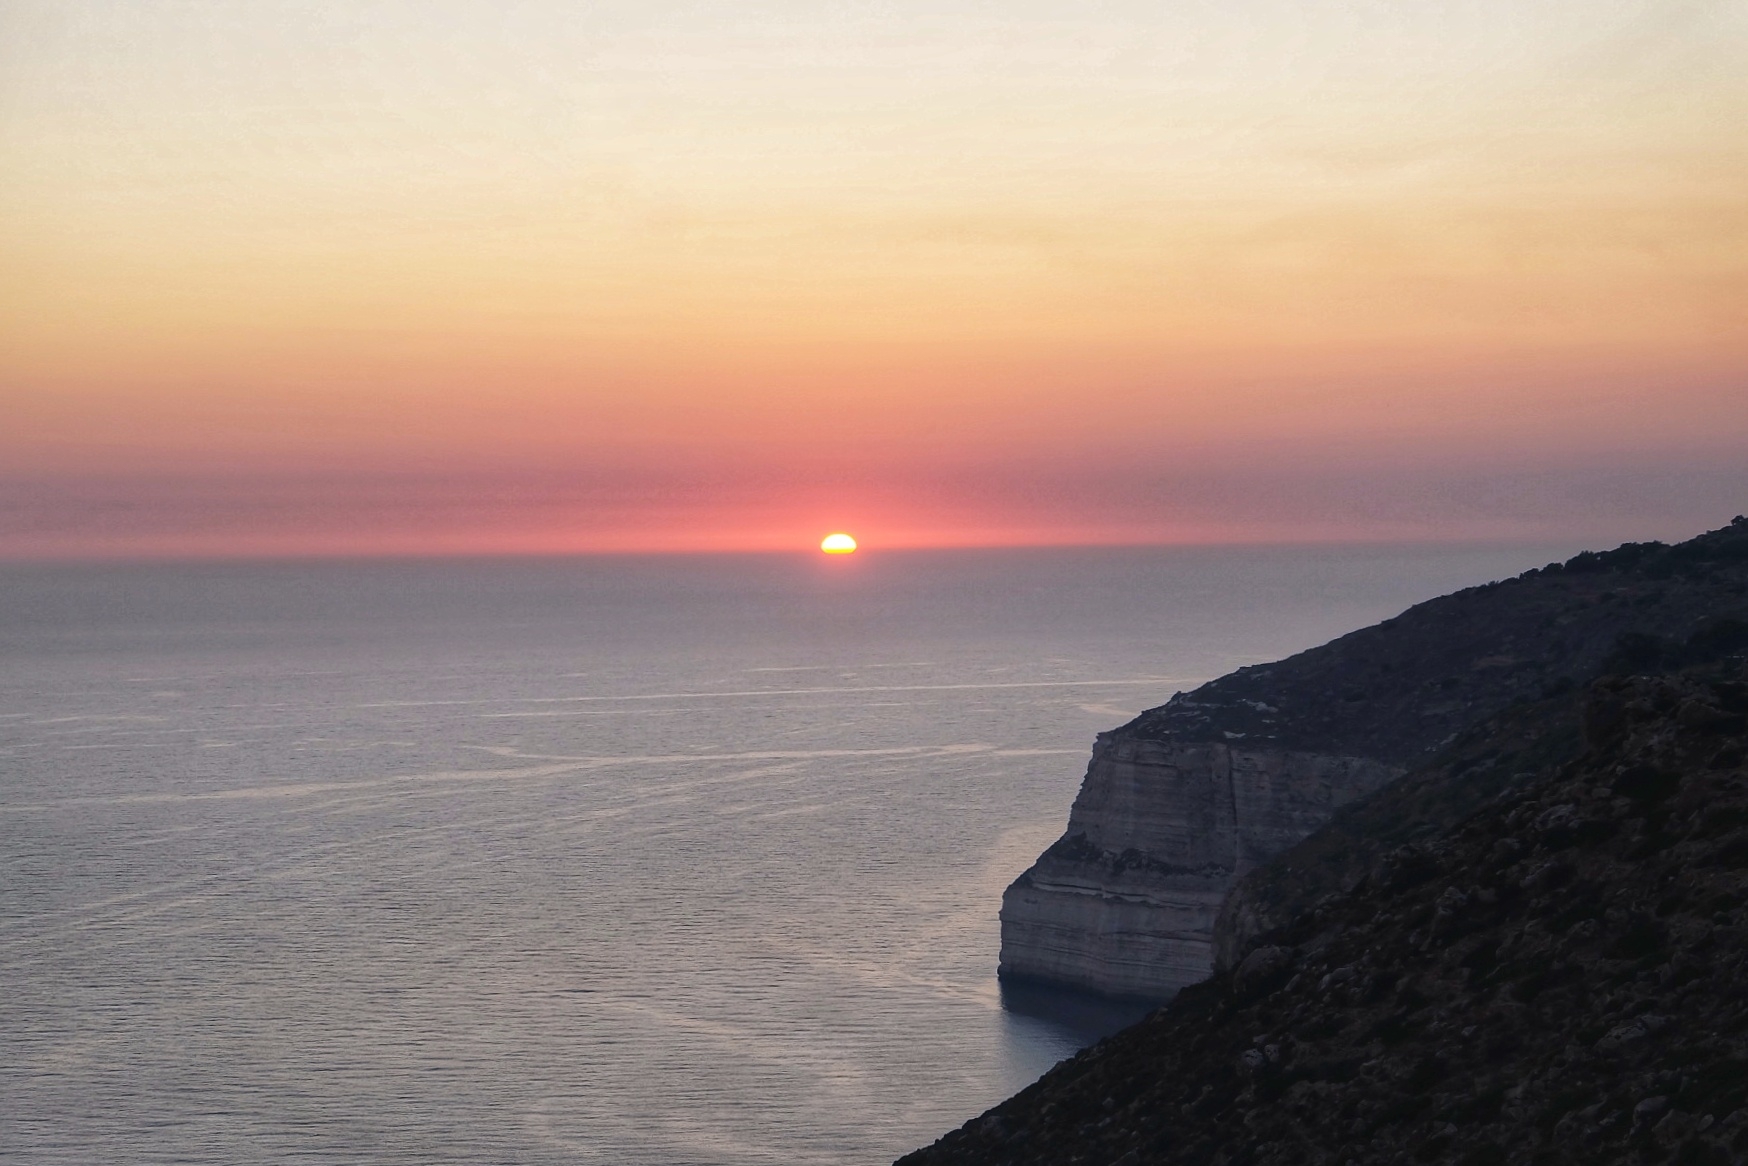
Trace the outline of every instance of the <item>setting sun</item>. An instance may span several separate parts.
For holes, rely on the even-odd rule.
[[[857,548],[856,542],[850,535],[843,533],[832,533],[825,537],[820,544],[820,549],[827,554],[847,554],[855,552]]]

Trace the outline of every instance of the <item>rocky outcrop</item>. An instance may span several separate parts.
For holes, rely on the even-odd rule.
[[[1581,750],[1580,720],[1576,704],[1564,695],[1515,706],[1464,731],[1456,740],[1438,751],[1434,762],[1336,811],[1328,822],[1304,839],[1237,880],[1215,919],[1213,942],[1214,967],[1231,969],[1257,936],[1282,926],[1319,903],[1357,885],[1391,851],[1416,844],[1449,829],[1539,774],[1578,755]]]
[[[1062,838],[1009,888],[1002,905],[1001,974],[1116,995],[1161,999],[1212,970],[1216,914],[1235,881],[1328,822],[1340,807],[1449,747],[1471,726],[1514,705],[1557,695],[1589,680],[1611,658],[1636,666],[1675,656],[1718,631],[1718,612],[1742,609],[1748,596],[1748,519],[1676,546],[1629,544],[1423,603],[1392,619],[1277,663],[1242,669],[1174,699],[1101,737]],[[1229,913],[1228,933],[1240,940],[1297,908],[1262,896]]]
[[[1748,673],[1741,654],[1673,676],[1605,677],[1589,691],[1578,755],[1561,763],[1535,760],[1537,723],[1556,736],[1578,713],[1576,694],[1550,698],[1475,729],[1458,753],[1413,775],[1418,794],[1396,804],[1407,813],[1465,783],[1476,758],[1492,754],[1528,767],[1464,821],[1356,862],[1357,879],[1236,952],[1233,967],[1185,991],[1141,1023],[1064,1062],[1020,1094],[903,1161],[903,1166],[1145,1166],[1449,1163],[1545,1166],[1571,1162],[1732,1164],[1748,1160]],[[1270,867],[1304,860],[1293,850]]]
[[[1099,739],[1066,834],[1006,891],[1002,907],[1002,977],[1079,985],[1110,996],[1146,998],[1203,979],[1210,965],[1210,939],[1216,915],[1233,881],[1314,830],[1335,808],[1397,775],[1401,770],[1376,760],[1222,742],[1159,740],[1104,733]]]

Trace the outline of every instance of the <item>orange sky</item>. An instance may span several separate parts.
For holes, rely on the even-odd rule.
[[[806,547],[840,526],[870,545],[1259,539],[1678,536],[1748,507],[1748,2],[1381,4],[752,3],[0,2],[0,556]]]

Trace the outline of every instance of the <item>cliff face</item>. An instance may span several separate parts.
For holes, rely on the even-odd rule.
[[[1676,546],[1629,544],[1423,603],[1390,620],[1273,664],[1243,669],[1173,699],[1100,738],[1064,836],[1010,887],[1002,904],[1001,974],[1126,997],[1163,998],[1212,970],[1216,914],[1237,880],[1328,822],[1338,808],[1425,761],[1479,721],[1514,705],[1556,695],[1590,679],[1609,658],[1644,661],[1680,652],[1723,613],[1748,607],[1748,520]],[[1236,941],[1277,920],[1272,903],[1259,899],[1228,915]]]
[[[1335,808],[1401,772],[1378,760],[1218,742],[1159,740],[1104,733],[1097,744],[1066,835],[1006,890],[1002,910],[1002,976],[1079,985],[1113,996],[1149,997],[1205,978],[1210,964],[1210,941],[1215,917],[1233,881],[1315,829]]]
[[[1354,863],[1359,877],[1238,950],[1235,966],[1183,992],[1143,1022],[1062,1063],[1027,1090],[903,1161],[903,1166],[1128,1166],[1220,1163],[1279,1166],[1430,1162],[1540,1166],[1574,1162],[1731,1164],[1748,1156],[1748,665],[1740,653],[1672,677],[1607,677],[1592,687],[1580,718],[1576,693],[1535,703],[1475,727],[1449,756],[1413,775],[1394,812],[1442,817],[1441,803],[1489,754],[1526,767],[1463,821]],[[1584,736],[1569,760],[1536,759],[1538,748],[1581,718]]]

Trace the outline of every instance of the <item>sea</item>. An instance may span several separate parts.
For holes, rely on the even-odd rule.
[[[1565,557],[1575,546],[1463,545],[908,551],[796,555],[0,566],[0,1161],[8,1163],[461,1163],[722,1166],[879,1164],[937,1138],[1139,1013],[1066,994],[1004,992],[995,977],[1001,889],[1062,831],[1095,735],[1217,674],[1307,648],[1433,596]]]

